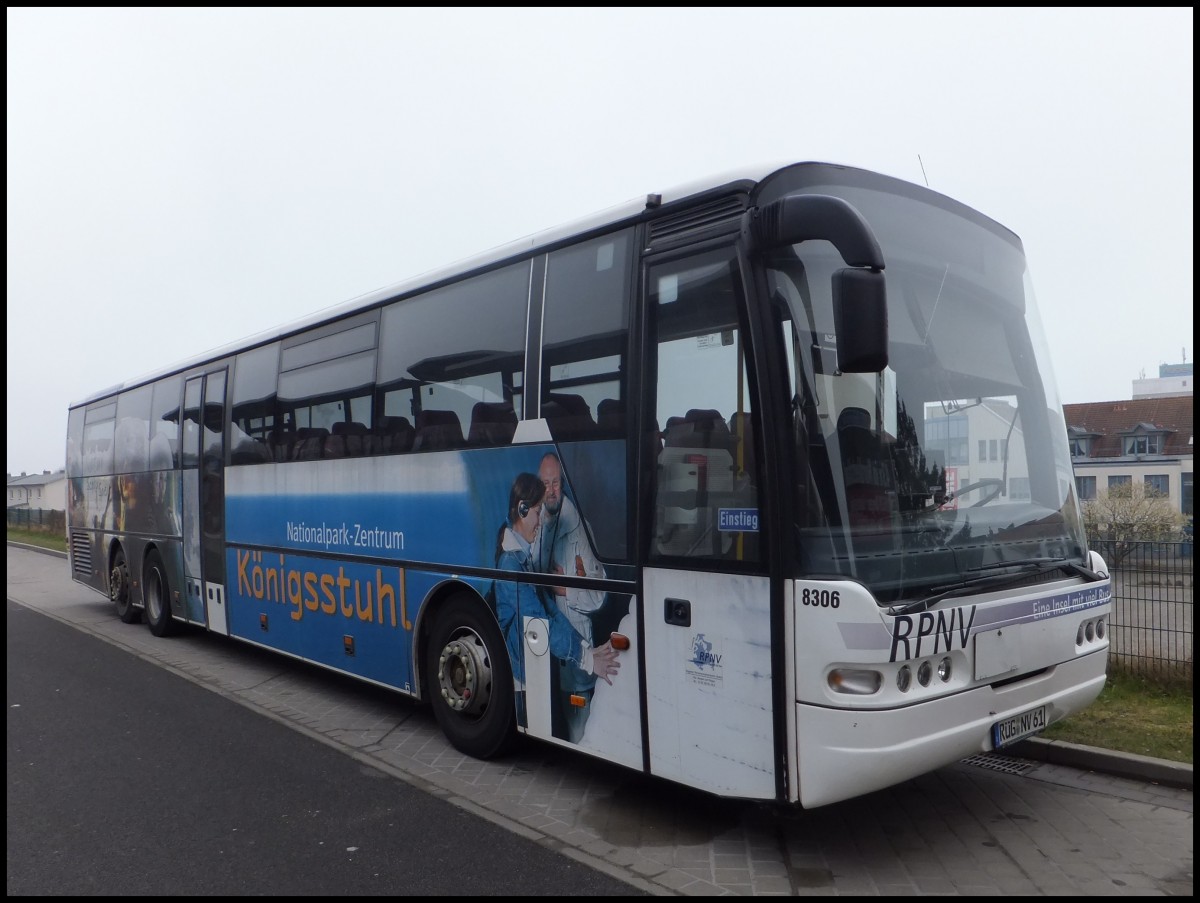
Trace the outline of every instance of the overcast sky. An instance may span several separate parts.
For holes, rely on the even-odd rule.
[[[8,215],[7,470],[11,475],[63,467],[68,404],[95,391],[562,222],[725,170],[776,160],[822,160],[874,169],[929,186],[971,205],[1017,232],[1025,245],[1063,401],[1070,403],[1130,398],[1133,380],[1193,356],[1193,9],[476,9],[71,9],[7,8]]]

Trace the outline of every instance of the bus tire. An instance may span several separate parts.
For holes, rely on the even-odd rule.
[[[177,627],[171,616],[169,582],[162,559],[157,551],[151,550],[147,556],[143,586],[144,608],[147,622],[152,634],[158,637],[165,637],[174,633]]]
[[[138,623],[141,619],[141,611],[133,605],[128,566],[122,547],[118,547],[114,554],[109,576],[109,596],[121,621],[127,624]]]
[[[452,745],[461,752],[480,759],[488,759],[510,751],[517,738],[514,710],[513,682],[507,649],[494,618],[482,602],[465,593],[451,598],[435,612],[426,649],[426,678],[432,707],[439,726]]]

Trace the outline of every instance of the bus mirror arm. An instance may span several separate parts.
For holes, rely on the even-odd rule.
[[[869,226],[857,209],[843,199],[830,196],[793,194],[784,197],[761,208],[752,208],[743,215],[742,235],[751,250],[776,248],[809,240],[826,240],[833,244],[848,266],[884,270],[884,261],[881,249]]]
[[[749,249],[772,249],[811,240],[826,240],[833,244],[848,266],[833,275],[832,282],[838,370],[845,373],[879,373],[888,365],[888,327],[883,254],[870,227],[857,209],[843,199],[830,196],[793,194],[745,213],[742,222],[742,235]]]

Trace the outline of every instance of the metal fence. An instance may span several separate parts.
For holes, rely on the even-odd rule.
[[[1193,548],[1190,539],[1178,542],[1137,542],[1093,541],[1092,548],[1103,556],[1110,569],[1113,582],[1112,614],[1109,622],[1110,662],[1122,670],[1153,677],[1191,681],[1193,670],[1192,614],[1193,610]]]
[[[26,529],[43,530],[65,536],[65,514],[63,510],[29,508],[23,507],[8,507],[7,512],[7,526]]]

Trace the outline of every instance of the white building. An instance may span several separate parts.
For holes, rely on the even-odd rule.
[[[66,511],[66,490],[67,482],[64,470],[53,472],[47,470],[40,474],[30,475],[23,473],[19,476],[7,475],[7,508],[21,508]]]

